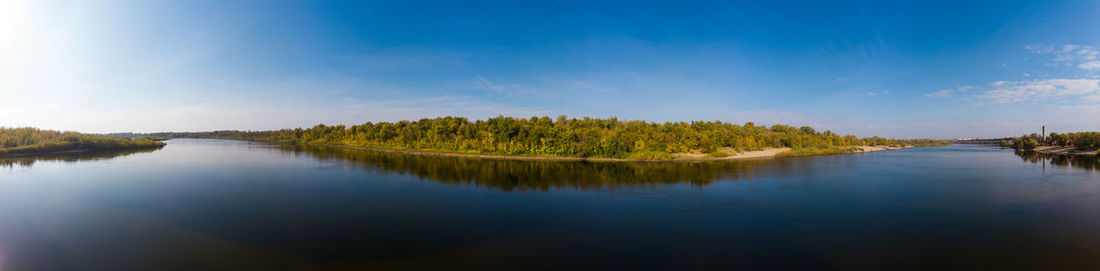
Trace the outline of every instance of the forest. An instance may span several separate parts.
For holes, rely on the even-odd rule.
[[[626,121],[617,119],[546,117],[517,118],[500,116],[483,120],[472,121],[462,117],[425,118],[417,121],[373,122],[350,126],[339,125],[331,126],[321,124],[310,128],[287,129],[272,131],[222,131],[191,133],[156,133],[147,135],[177,138],[219,138],[321,145],[336,145],[396,149],[485,154],[580,157],[619,158],[652,160],[671,159],[673,154],[695,152],[709,154],[719,153],[723,150],[743,151],[787,147],[798,153],[831,153],[856,151],[849,147],[869,145],[910,146],[944,145],[946,141],[923,139],[901,140],[876,137],[862,138],[825,131],[818,131],[811,127],[797,127],[784,125],[760,126],[750,122],[741,125],[722,121],[704,121],[656,123],[637,120]]]
[[[8,128],[0,127],[0,156],[32,155],[65,152],[94,151],[114,151],[159,148],[166,144],[145,138],[123,138],[95,135],[83,134],[75,132],[65,132],[32,128]]]
[[[1079,150],[1095,150],[1100,148],[1100,132],[1077,132],[1073,133],[1051,133],[1047,136],[1043,136],[1035,133],[1001,141],[1001,145],[1012,147],[1017,149],[1028,150],[1041,146],[1052,146],[1073,147]]]

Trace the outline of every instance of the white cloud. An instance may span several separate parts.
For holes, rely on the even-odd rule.
[[[1078,65],[1079,68],[1089,70],[1095,70],[1100,69],[1100,61],[1088,61],[1090,62],[1085,62]]]
[[[1047,79],[1043,80],[1018,81],[1012,82],[1000,81],[990,84],[994,88],[974,97],[981,100],[978,104],[1008,104],[1012,103],[1040,101],[1054,98],[1071,97],[1069,96],[1078,97],[1092,95],[1100,93],[1100,80],[1092,79]]]
[[[973,86],[961,86],[951,89],[944,89],[934,92],[923,95],[929,98],[945,98],[952,97],[954,94],[967,91],[974,88]]]
[[[950,97],[954,91],[953,89],[943,89],[938,91],[930,93],[924,95],[925,97],[934,98],[943,98]]]
[[[1047,65],[1051,66],[1076,66],[1082,69],[1091,70],[1100,69],[1100,51],[1096,47],[1081,45],[1068,44],[1066,45],[1029,45],[1024,47],[1036,54],[1053,55],[1052,62]]]
[[[886,95],[890,94],[890,92],[889,90],[885,90],[881,92],[876,92],[870,91],[859,95],[862,96],[873,96]]]
[[[1096,60],[1100,54],[1100,51],[1090,47],[1091,48],[1082,49],[1077,51],[1077,55],[1078,54],[1080,58],[1087,60]]]

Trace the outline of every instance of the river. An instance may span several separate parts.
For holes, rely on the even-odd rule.
[[[882,270],[887,269],[968,269],[997,270],[1034,269],[1100,269],[1100,166],[1095,159],[1049,157],[978,145],[954,145],[857,154],[712,162],[631,163],[493,160],[421,156],[326,147],[311,147],[225,140],[173,139],[161,150],[0,160],[0,270],[407,270],[752,269]]]

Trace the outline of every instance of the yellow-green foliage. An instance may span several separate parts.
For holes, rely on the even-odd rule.
[[[1088,150],[1100,148],[1100,132],[1077,132],[1073,133],[1050,133],[1050,135],[1045,137],[1038,134],[1025,135],[1002,141],[1000,145],[1013,147],[1019,149],[1032,149],[1039,146],[1048,145],[1055,145],[1067,147],[1074,147],[1081,150]]]
[[[136,137],[132,139],[140,140],[159,141],[163,141],[171,139],[167,137],[157,136],[139,136],[141,137]]]
[[[32,145],[44,142],[54,138],[60,137],[66,135],[75,135],[80,134],[75,132],[63,132],[48,130],[42,130],[34,128],[6,128],[0,127],[0,149],[10,148],[14,147]]]
[[[218,138],[317,144],[325,144],[418,150],[441,150],[451,152],[471,152],[489,154],[626,158],[634,153],[653,153],[712,152],[719,149],[750,150],[770,147],[819,148],[830,146],[844,147],[866,145],[913,145],[946,143],[932,140],[894,140],[875,137],[861,139],[851,135],[842,136],[829,131],[819,132],[811,127],[797,127],[782,125],[758,126],[751,122],[742,125],[718,121],[702,121],[653,123],[642,121],[625,121],[614,118],[605,119],[587,118],[578,119],[561,116],[555,119],[548,117],[517,118],[501,117],[473,121],[459,117],[448,117],[408,121],[369,123],[347,127],[343,125],[331,126],[319,125],[306,129],[288,129],[276,131],[222,131],[198,133],[165,133],[152,135],[173,137]]]
[[[49,130],[43,130],[32,128],[0,128],[0,155],[13,155],[36,154],[72,151],[90,151],[123,150],[162,147],[164,143],[146,139],[133,139],[81,134],[74,132],[61,132]]]
[[[670,160],[674,158],[672,155],[666,152],[652,151],[643,151],[639,152],[635,152],[629,153],[622,158],[636,160]]]

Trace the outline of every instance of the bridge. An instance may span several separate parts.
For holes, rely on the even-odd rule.
[[[970,138],[951,140],[952,143],[961,144],[1000,144],[1002,140],[1009,140],[1012,138],[1006,137],[1004,138]]]

